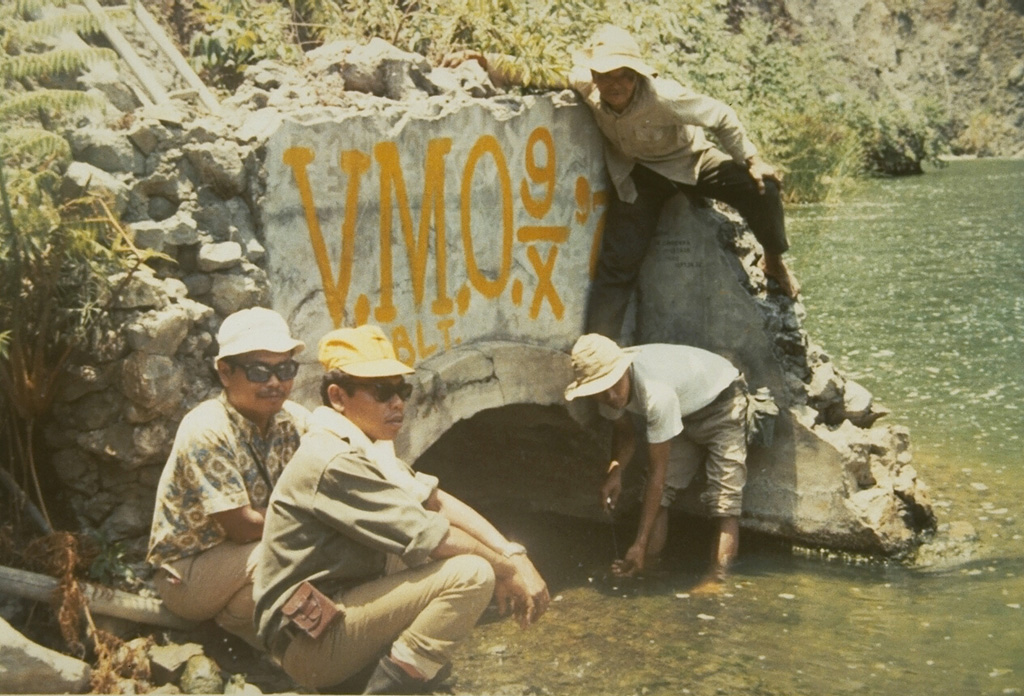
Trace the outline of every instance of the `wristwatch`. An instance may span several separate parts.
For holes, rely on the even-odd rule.
[[[527,555],[527,550],[522,544],[515,542],[510,542],[503,548],[502,554],[506,559],[516,555]]]

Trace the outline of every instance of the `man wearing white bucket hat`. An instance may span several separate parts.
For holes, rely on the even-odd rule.
[[[219,351],[213,362],[224,390],[218,397],[202,402],[184,416],[158,485],[147,559],[157,569],[153,581],[167,608],[185,618],[198,621],[214,619],[220,626],[259,647],[253,620],[253,589],[254,551],[262,536],[265,511],[273,488],[307,428],[308,410],[288,400],[299,365],[292,357],[304,348],[304,343],[292,337],[284,319],[274,311],[260,307],[241,310],[224,319],[217,336]]]
[[[585,49],[574,55],[575,65],[565,83],[554,86],[570,86],[583,97],[605,139],[605,159],[616,196],[611,197],[597,270],[588,304],[586,330],[618,339],[628,302],[664,204],[678,192],[711,198],[730,204],[743,216],[763,248],[762,268],[783,294],[795,299],[800,288],[782,258],[788,248],[780,190],[782,174],[761,159],[732,108],[713,98],[692,91],[673,80],[663,78],[642,58],[638,44],[627,31],[607,24],[597,30]],[[516,78],[501,67],[509,63],[466,51],[447,56],[443,64],[453,66],[470,59],[479,61],[497,83],[514,83]],[[715,148],[705,135],[705,129],[714,135],[725,152]]]
[[[702,461],[708,484],[700,497],[710,517],[717,519],[718,527],[709,570],[693,591],[700,593],[718,591],[738,548],[742,493],[746,478],[747,392],[744,378],[726,358],[696,347],[665,344],[650,344],[624,349],[600,334],[586,334],[576,341],[571,357],[575,378],[565,391],[566,400],[589,396],[598,402],[601,415],[613,421],[612,455],[600,499],[608,512],[615,506],[622,491],[622,474],[635,452],[635,435],[630,412],[644,419],[649,461],[638,533],[624,558],[613,563],[614,573],[629,576],[642,572],[658,559],[666,541],[669,506],[694,480]]]

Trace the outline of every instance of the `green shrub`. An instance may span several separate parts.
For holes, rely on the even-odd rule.
[[[290,12],[287,8],[273,1],[247,0],[196,0],[194,11],[206,30],[192,38],[191,49],[194,64],[198,71],[206,73],[209,78],[220,81],[229,88],[236,86],[246,66],[267,59],[274,59],[292,63],[302,55],[299,50]]]

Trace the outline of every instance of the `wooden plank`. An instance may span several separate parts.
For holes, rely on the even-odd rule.
[[[203,103],[212,114],[217,115],[220,111],[220,105],[218,100],[202,81],[164,31],[140,1],[133,4],[135,14],[140,24],[153,39],[161,50],[168,58],[190,87],[194,89]]]
[[[99,21],[104,34],[117,52],[126,62],[130,68],[157,104],[168,103],[170,99],[161,84],[139,56],[128,41],[109,18],[104,9],[96,0],[82,0],[84,5]]]

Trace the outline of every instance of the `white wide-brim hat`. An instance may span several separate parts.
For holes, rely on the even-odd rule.
[[[564,395],[567,402],[579,397],[591,396],[603,392],[616,384],[630,366],[635,356],[635,350],[621,348],[610,339],[598,334],[586,334],[579,338],[572,349],[571,360],[575,380],[566,387]]]
[[[279,353],[299,353],[306,347],[303,341],[293,338],[283,317],[275,311],[261,307],[254,307],[238,311],[228,316],[222,323],[217,335],[219,351],[215,359],[215,363],[224,358],[256,351],[265,351]]]
[[[575,59],[577,63],[597,73],[607,73],[622,68],[628,68],[646,77],[653,77],[657,75],[657,71],[643,60],[637,41],[626,31],[613,25],[604,25],[596,31],[586,48],[576,54]]]

